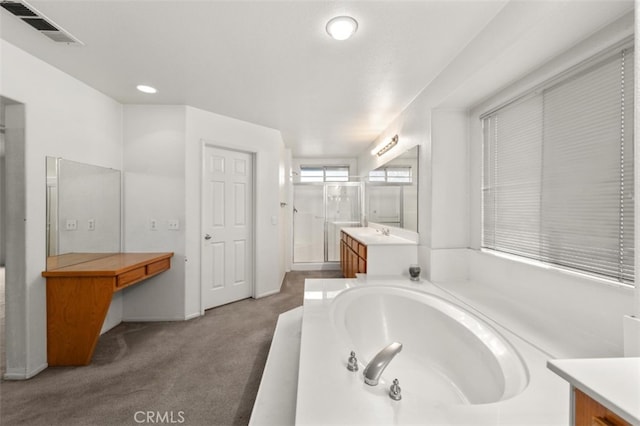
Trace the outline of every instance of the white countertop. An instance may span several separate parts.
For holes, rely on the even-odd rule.
[[[395,235],[385,235],[374,228],[368,227],[348,227],[341,229],[355,239],[368,246],[373,245],[417,245],[417,242]]]
[[[640,425],[640,358],[595,358],[591,359],[564,359],[550,360],[547,364],[548,368],[566,380],[573,386],[581,391],[627,421],[635,425]]]

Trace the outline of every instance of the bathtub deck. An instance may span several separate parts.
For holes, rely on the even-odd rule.
[[[249,424],[253,426],[307,424],[403,424],[412,423],[410,415],[421,415],[420,424],[525,425],[563,425],[569,422],[569,385],[546,368],[548,356],[509,331],[498,326],[502,333],[510,339],[530,364],[531,382],[522,394],[501,403],[470,406],[462,405],[443,407],[411,407],[411,391],[403,389],[403,401],[390,401],[383,386],[372,388],[361,383],[361,374],[348,373],[341,365],[334,369],[323,364],[330,357],[326,351],[332,346],[327,340],[330,336],[331,324],[325,313],[331,298],[347,285],[365,285],[366,280],[307,280],[305,287],[305,308],[297,308],[282,314],[279,318],[253,411]],[[442,291],[428,283],[416,284],[437,293]],[[374,409],[366,405],[375,400]],[[339,391],[346,389],[348,393],[342,396]],[[392,283],[387,278],[382,284]],[[375,285],[374,279],[366,285]],[[373,413],[375,418],[366,418]],[[305,314],[307,324],[303,324]],[[336,363],[329,361],[330,367]]]
[[[303,308],[299,307],[286,312],[279,316],[258,392],[248,426],[291,425],[295,423],[296,400],[300,349],[300,337]]]
[[[350,424],[439,424],[510,425],[558,425],[567,424],[569,420],[569,385],[545,367],[549,356],[493,321],[472,310],[477,315],[483,318],[507,338],[525,360],[530,374],[529,385],[519,394],[509,399],[494,403],[470,405],[458,404],[431,404],[423,400],[424,391],[403,387],[403,400],[393,402],[387,395],[388,385],[372,387],[364,384],[360,373],[350,373],[345,367],[349,351],[335,337],[330,310],[332,299],[345,288],[363,285],[395,285],[408,287],[418,291],[428,291],[451,301],[451,296],[429,283],[415,284],[403,279],[367,280],[316,279],[306,281],[299,366],[295,424],[308,425]]]

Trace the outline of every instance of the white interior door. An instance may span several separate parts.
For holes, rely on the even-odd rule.
[[[204,145],[203,208],[201,269],[203,306],[205,310],[210,308],[253,296],[253,286],[253,158],[251,154]]]

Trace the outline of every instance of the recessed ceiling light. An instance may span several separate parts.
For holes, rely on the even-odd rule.
[[[326,30],[329,35],[336,40],[345,40],[351,37],[356,31],[358,27],[357,21],[353,18],[349,16],[339,16],[333,18],[328,22],[326,26]]]
[[[140,91],[144,93],[152,94],[157,93],[157,89],[156,89],[153,87],[146,85],[138,85],[137,88]]]

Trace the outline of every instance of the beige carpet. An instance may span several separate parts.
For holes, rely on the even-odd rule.
[[[187,322],[141,323],[123,323],[101,336],[91,365],[84,367],[51,367],[30,380],[20,382],[2,381],[0,385],[0,425],[131,425],[155,423],[193,425],[244,425],[248,423],[278,315],[302,304],[304,278],[341,277],[339,270],[318,272],[291,272],[286,275],[279,294],[256,300],[248,299],[210,310],[202,317]]]

